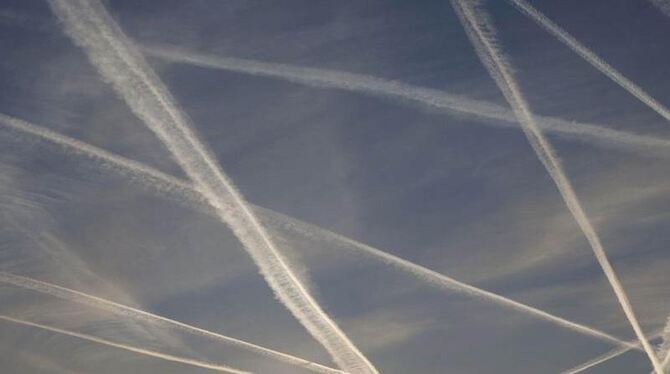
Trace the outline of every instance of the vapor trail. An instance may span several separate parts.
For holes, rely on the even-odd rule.
[[[670,122],[670,111],[667,107],[660,103],[648,94],[641,88],[627,78],[585,46],[579,42],[571,35],[549,19],[525,0],[508,0],[521,11],[571,49],[593,66],[661,116]]]
[[[321,241],[327,240],[340,245],[345,249],[369,256],[374,259],[384,262],[435,287],[476,297],[502,307],[521,312],[525,314],[600,340],[621,346],[632,347],[632,345],[604,332],[565,319],[485,290],[475,287],[365,244],[321,228],[289,217],[277,212],[254,205],[253,210],[267,224],[310,237],[318,236]],[[170,199],[175,200],[191,208],[219,218],[214,210],[199,191],[193,188],[191,184],[157,170],[134,161],[30,123],[0,114],[0,123],[8,126],[13,130],[30,134],[62,147],[69,152],[87,157],[100,163],[108,169],[130,178]]]
[[[187,117],[179,108],[167,89],[99,1],[49,0],[52,10],[64,24],[67,33],[75,43],[82,47],[100,74],[110,83],[131,109],[161,140],[185,172],[215,209],[219,217],[226,222],[251,256],[277,297],[317,341],[322,344],[341,368],[353,374],[378,373],[374,367],[321,308],[301,283],[279,251],[275,244],[255,216],[240,193],[218,165],[215,159],[198,139]]]
[[[233,374],[252,374],[249,372],[237,370],[229,367],[210,363],[203,361],[186,358],[158,352],[125,344],[113,342],[105,339],[100,338],[90,335],[62,329],[3,315],[0,315],[0,319],[22,325],[41,329],[74,337],[96,343],[113,347],[132,352],[165,360],[226,373]]]
[[[172,47],[144,46],[143,51],[150,55],[168,61],[245,74],[275,78],[309,86],[343,90],[378,97],[387,97],[424,106],[428,108],[467,116],[480,121],[485,125],[518,129],[517,120],[513,112],[507,108],[494,104],[436,90],[366,75],[322,69],[263,62],[238,58],[214,56],[194,53]],[[576,122],[550,117],[538,117],[538,125],[546,132],[571,139],[590,143],[604,147],[657,156],[668,157],[670,145],[670,140],[632,134],[596,125]]]
[[[514,78],[508,62],[496,45],[495,32],[484,9],[475,9],[478,4],[478,0],[451,0],[453,6],[457,13],[476,52],[514,111],[531,146],[553,180],[567,207],[576,221],[590,245],[618,300],[636,335],[649,358],[655,371],[659,374],[663,374],[663,370],[659,361],[640,326],[629,300],[618,278],[607,257],[599,237],[592,225],[562,168],[553,148],[538,127],[526,101]]]
[[[257,354],[319,373],[326,374],[344,374],[344,372],[309,361],[247,342],[200,328],[122,304],[68,288],[31,278],[0,271],[0,282],[41,293],[69,301],[74,302],[109,311],[115,314],[135,319],[201,336],[238,347]]]
[[[609,360],[619,356],[629,351],[634,348],[628,347],[617,347],[605,353],[590,360],[568,370],[561,372],[561,374],[574,374],[582,372],[590,368],[598,365]],[[656,332],[649,337],[653,340],[661,336],[661,331]],[[637,340],[629,342],[639,349],[641,343]]]

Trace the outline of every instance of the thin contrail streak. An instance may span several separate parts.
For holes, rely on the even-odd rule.
[[[0,272],[0,282],[70,301],[109,311],[113,313],[140,321],[144,321],[208,338],[238,347],[257,354],[319,373],[326,374],[343,374],[343,371],[337,370],[303,359],[237,339],[200,328],[112,301],[68,288],[35,279],[6,272]]]
[[[444,290],[454,291],[479,298],[500,306],[520,312],[598,339],[613,344],[630,347],[629,344],[611,335],[584,325],[573,322],[538,309],[462,282],[357,241],[259,206],[253,206],[255,213],[267,223],[287,229],[302,235],[312,236],[319,235],[321,240],[328,240],[334,243],[343,244],[343,248],[360,253],[389,264],[431,285]],[[191,184],[140,163],[41,127],[15,118],[0,114],[0,123],[5,125],[16,131],[24,132],[64,148],[68,152],[87,157],[101,164],[106,168],[156,191],[163,196],[176,201],[191,208],[219,218],[198,189],[193,188]]]
[[[605,362],[609,360],[617,357],[633,349],[632,347],[617,347],[605,353],[590,360],[568,370],[561,372],[561,374],[576,374],[598,365]],[[661,337],[661,331],[657,331],[656,333],[649,335],[652,340]],[[639,348],[641,344],[638,340],[636,340],[629,343]]]
[[[551,145],[538,127],[526,101],[514,78],[508,62],[496,45],[494,30],[484,10],[473,7],[478,5],[478,1],[456,0],[450,0],[476,52],[519,119],[521,126],[537,156],[553,180],[565,203],[590,245],[626,316],[649,358],[655,371],[659,374],[663,374],[663,370],[659,361],[643,332],[629,300],[614,270],[607,257],[599,237],[586,214]]]
[[[251,374],[250,372],[237,370],[231,367],[214,364],[203,361],[186,358],[158,352],[125,344],[114,342],[90,335],[76,332],[25,320],[4,315],[0,315],[0,320],[6,321],[22,325],[41,329],[77,338],[96,343],[113,347],[132,352],[165,360],[226,373],[233,374]]]
[[[133,112],[157,135],[189,177],[202,192],[221,218],[226,222],[250,255],[276,296],[316,340],[329,352],[333,359],[342,369],[353,374],[371,374],[378,373],[376,369],[323,310],[302,284],[232,182],[223,172],[215,159],[197,137],[187,116],[180,110],[171,94],[111,16],[99,1],[84,1],[50,0],[51,8],[65,26],[66,32],[74,42],[84,49],[91,62],[124,100]]]
[[[579,55],[590,64],[638,99],[661,116],[670,122],[670,110],[648,94],[641,88],[599,57],[592,51],[580,43],[571,35],[549,19],[543,14],[532,6],[525,0],[508,0],[522,12],[538,24]]]
[[[485,125],[518,129],[517,119],[512,111],[507,108],[494,104],[436,90],[366,75],[322,69],[257,61],[237,58],[206,55],[182,50],[172,47],[144,46],[143,51],[148,54],[167,61],[189,64],[202,67],[259,76],[269,77],[309,86],[343,90],[378,97],[387,97],[424,106],[431,109],[460,114],[482,121]],[[546,132],[564,137],[605,147],[639,153],[665,157],[669,155],[670,140],[638,135],[591,124],[581,123],[550,117],[538,117],[538,125]]]

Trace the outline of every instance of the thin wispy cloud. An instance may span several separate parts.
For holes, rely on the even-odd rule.
[[[99,2],[74,2],[51,0],[50,4],[54,12],[63,22],[70,37],[87,52],[88,57],[102,75],[125,101],[131,109],[159,138],[215,209],[219,218],[228,225],[247,250],[278,297],[309,332],[329,351],[333,358],[343,369],[352,373],[376,373],[374,366],[356,347],[322,309],[294,273],[265,229],[260,223],[230,179],[221,169],[212,155],[198,139],[186,115],[182,113],[167,89],[109,15]]]
[[[476,52],[514,111],[529,142],[538,157],[553,180],[563,199],[590,245],[620,304],[633,329],[649,358],[657,374],[663,374],[662,366],[647,339],[634,312],[631,304],[606,254],[599,237],[585,212],[552,147],[538,127],[527,103],[513,76],[509,63],[498,47],[493,26],[490,22],[488,15],[481,7],[478,1],[460,0],[452,0],[453,6],[457,13]]]
[[[430,285],[451,292],[458,292],[543,320],[604,341],[632,348],[630,344],[609,334],[587,326],[567,320],[536,308],[518,302],[505,297],[473,286],[388,253],[384,251],[346,237],[317,227],[262,207],[254,206],[254,211],[268,225],[309,237],[316,237],[323,242],[332,242],[345,245],[343,247],[365,255],[388,264],[401,271],[405,272]],[[216,214],[207,203],[205,197],[188,183],[142,164],[111,153],[94,146],[84,143],[63,135],[59,135],[39,126],[17,119],[0,114],[0,124],[5,124],[15,129],[57,144],[67,150],[102,163],[103,167],[129,178],[150,189],[197,210],[215,216]]]
[[[18,318],[4,315],[0,315],[0,320],[49,331],[55,333],[61,334],[116,348],[160,359],[183,364],[230,374],[251,374],[250,372],[242,371],[226,366],[209,363],[184,357],[180,357],[126,344],[114,342],[87,334],[76,332],[25,320]]]

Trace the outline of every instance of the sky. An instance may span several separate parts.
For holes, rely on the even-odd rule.
[[[236,187],[302,288],[378,373],[565,373],[619,345],[538,315],[540,311],[633,344],[637,338],[581,229],[522,131],[507,100],[479,57],[450,1],[196,0],[108,0],[101,3],[135,55],[156,74],[147,76],[170,90],[170,107],[181,113],[210,158]],[[0,0],[0,337],[0,360],[5,373],[209,373],[203,362],[252,373],[312,373],[319,370],[296,363],[296,358],[350,373],[285,303],[250,247],[240,236],[255,229],[235,226],[239,205],[224,219],[212,197],[147,118],[169,118],[148,100],[123,92],[147,92],[147,84],[124,79],[124,70],[105,75],[104,65],[114,61],[77,39],[57,5],[67,0]],[[669,120],[607,76],[509,2],[487,0],[476,9],[489,14],[498,51],[504,53],[520,91],[558,158],[602,244],[645,334],[663,360],[663,331],[670,315],[670,231]],[[663,36],[670,34],[670,3],[659,0],[527,1],[661,105],[670,105],[670,55]],[[644,350],[633,349],[584,371],[588,373],[649,373],[653,368]],[[178,327],[174,321],[293,357],[289,360],[232,341]],[[528,306],[537,312],[518,309],[464,285]],[[115,307],[110,303],[164,318],[169,322]]]

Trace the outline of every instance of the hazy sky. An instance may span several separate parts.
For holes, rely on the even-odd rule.
[[[517,125],[503,119],[509,106],[474,51],[449,1],[195,0],[107,0],[103,4],[137,47],[174,51],[173,59],[147,52],[146,57],[222,167],[249,202],[361,242],[453,278],[628,341],[636,338],[585,238]],[[335,368],[332,358],[275,297],[250,257],[227,226],[178,194],[159,190],[145,179],[7,125],[7,115],[76,139],[183,179],[188,178],[161,142],[103,78],[43,0],[0,0],[0,270],[80,291]],[[578,130],[597,125],[597,135],[567,134],[560,129],[547,134],[598,233],[646,334],[662,330],[670,314],[670,229],[670,173],[670,129],[668,121],[620,87],[506,1],[482,1],[498,31],[499,46],[514,67],[518,83],[534,113]],[[617,346],[470,295],[436,287],[314,227],[280,220],[268,226],[272,237],[315,299],[380,373],[561,373]],[[649,0],[531,0],[531,4],[662,104],[670,104],[669,16]],[[0,282],[0,314],[150,350],[259,373],[307,373],[311,372],[226,343]],[[0,359],[3,373],[205,373],[209,370],[154,358],[40,328],[0,320]],[[632,351],[590,369],[588,373],[648,373],[652,368],[644,352]],[[499,111],[499,119],[451,110],[435,102],[449,97]],[[293,79],[245,70],[256,65],[279,70],[306,66]],[[607,132],[647,139],[641,146],[622,137],[606,140]],[[185,61],[189,58],[229,65],[226,69]],[[365,82],[387,82],[378,91],[362,88]],[[381,91],[395,83],[404,94]]]

